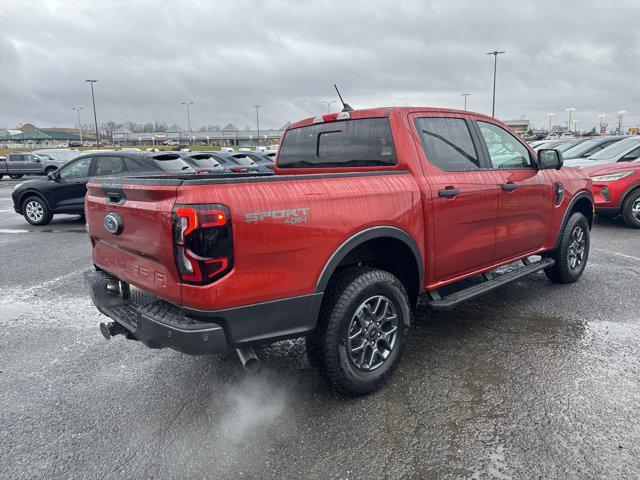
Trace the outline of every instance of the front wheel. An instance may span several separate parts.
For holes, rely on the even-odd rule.
[[[23,174],[11,174],[8,176],[12,179],[19,179],[23,177]]]
[[[558,248],[547,255],[555,260],[555,264],[544,271],[549,279],[556,283],[572,283],[578,280],[582,274],[586,265],[589,253],[590,243],[590,234],[589,225],[584,215],[579,212],[575,212],[569,219],[562,233],[560,244]]]
[[[622,207],[622,216],[624,220],[627,225],[633,228],[640,228],[640,188],[630,194],[625,200]]]
[[[308,343],[314,350],[312,354],[322,373],[334,388],[349,395],[364,395],[381,387],[390,377],[401,359],[409,335],[410,309],[407,293],[401,282],[391,273],[371,268],[358,267],[346,270],[337,275],[327,292],[321,310],[318,328]]]
[[[38,197],[33,196],[26,199],[23,204],[22,211],[24,218],[31,224],[37,226],[41,226],[49,224],[53,216],[50,210],[44,201]]]

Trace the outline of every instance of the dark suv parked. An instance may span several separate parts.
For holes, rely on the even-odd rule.
[[[25,181],[16,185],[12,194],[15,212],[23,215],[27,221],[33,225],[47,225],[55,214],[84,214],[84,198],[86,191],[86,184],[91,177],[125,175],[146,172],[184,172],[193,173],[193,169],[175,153],[143,153],[110,151],[90,154],[80,156],[43,178]]]

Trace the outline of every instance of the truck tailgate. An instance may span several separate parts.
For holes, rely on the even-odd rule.
[[[176,196],[177,184],[168,183],[159,185],[120,185],[113,183],[89,183],[85,202],[85,209],[87,224],[93,248],[93,261],[96,266],[133,285],[175,303],[181,303],[181,290],[173,256],[172,231],[172,211]],[[121,229],[115,234],[109,232],[105,225],[105,217],[111,213],[121,224]]]

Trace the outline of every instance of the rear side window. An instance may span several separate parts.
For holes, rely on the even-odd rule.
[[[415,125],[421,136],[422,144],[428,161],[440,169],[447,171],[467,171],[480,169],[480,160],[472,139],[467,123],[464,119],[454,118],[425,117],[415,119]]]
[[[124,159],[127,170],[131,172],[150,170],[149,169],[137,161],[132,159],[128,157],[125,157]]]
[[[124,170],[124,166],[122,158],[120,157],[101,156],[96,158],[97,163],[95,173],[98,176],[114,174],[122,173]]]
[[[397,164],[397,159],[388,118],[371,118],[366,119],[342,121],[325,123],[298,128],[287,131],[280,149],[278,164],[278,168],[385,166]]]

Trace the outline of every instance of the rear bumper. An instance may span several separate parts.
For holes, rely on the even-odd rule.
[[[84,272],[84,278],[89,287],[92,300],[100,312],[122,325],[132,336],[151,348],[169,348],[188,354],[202,354],[226,352],[242,346],[267,343],[282,339],[302,336],[315,328],[323,294],[316,294],[222,310],[201,311],[184,308],[147,294],[142,301],[137,295],[132,295],[128,284],[103,271],[91,268]],[[119,283],[122,294],[113,297],[107,293],[107,283]]]

